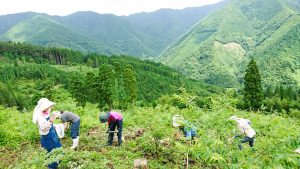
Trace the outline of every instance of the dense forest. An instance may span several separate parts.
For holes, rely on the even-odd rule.
[[[42,90],[52,90],[55,85],[63,85],[65,89],[70,91],[74,97],[79,99],[78,102],[85,102],[98,103],[104,91],[101,92],[101,83],[106,79],[109,81],[107,85],[111,85],[111,98],[114,98],[116,107],[124,107],[124,101],[129,102],[134,102],[140,105],[155,105],[156,100],[161,96],[167,94],[178,93],[177,89],[182,87],[202,98],[214,93],[221,91],[220,88],[209,85],[186,78],[176,71],[159,63],[148,61],[144,61],[128,56],[107,56],[95,54],[84,54],[80,52],[67,49],[48,47],[34,46],[30,44],[22,43],[12,43],[0,42],[1,65],[0,69],[2,86],[1,90],[5,91],[7,94],[3,95],[1,99],[1,103],[10,106],[18,105],[20,109],[27,108],[34,105],[39,97],[43,96]],[[23,80],[29,80],[33,86],[29,87],[24,91],[15,84]],[[134,98],[127,100],[133,90],[136,90]],[[199,106],[203,106],[206,101],[199,101]],[[136,89],[129,88],[136,85]],[[30,99],[23,99],[29,95]],[[107,77],[102,77],[108,72]],[[80,96],[85,94],[85,98]]]

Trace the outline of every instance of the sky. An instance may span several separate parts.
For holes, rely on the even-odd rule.
[[[117,15],[128,15],[133,13],[144,12],[151,12],[162,8],[181,9],[188,7],[196,7],[216,3],[222,0],[0,0],[0,15],[10,14],[29,11],[41,13],[46,13],[50,15],[58,15],[63,16],[79,11],[92,11],[103,14],[106,13],[111,13]]]

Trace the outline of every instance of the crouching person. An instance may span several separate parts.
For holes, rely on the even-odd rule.
[[[187,122],[188,123],[182,124],[184,125],[179,126],[179,128],[183,133],[186,139],[187,140],[191,140],[193,141],[197,133],[197,130],[195,126]]]
[[[103,123],[108,122],[108,140],[107,145],[110,146],[112,145],[115,131],[115,130],[117,126],[118,133],[117,131],[118,141],[118,146],[121,146],[122,142],[122,133],[123,119],[121,114],[117,112],[110,111],[109,113],[104,113],[99,116],[100,122]]]
[[[80,117],[77,115],[71,112],[65,111],[58,111],[60,112],[56,112],[53,114],[58,114],[58,118],[60,118],[64,124],[65,123],[70,122],[71,124],[71,129],[70,133],[73,143],[73,145],[69,148],[74,149],[77,147],[78,147],[79,142],[79,138],[80,122]]]
[[[237,126],[240,131],[240,134],[235,136],[235,138],[236,138],[243,135],[244,137],[243,139],[238,142],[241,142],[238,145],[239,149],[242,150],[242,145],[241,143],[244,143],[249,142],[249,146],[252,147],[254,147],[254,137],[256,133],[255,132],[250,125],[250,120],[236,117],[237,116],[232,116],[231,115],[230,120],[237,122]]]
[[[194,142],[194,138],[195,138],[197,134],[197,130],[196,126],[195,126],[187,121],[185,120],[184,119],[182,116],[178,115],[174,115],[173,118],[173,126],[175,127],[179,127],[180,130],[183,134],[184,135],[186,140],[190,140]]]

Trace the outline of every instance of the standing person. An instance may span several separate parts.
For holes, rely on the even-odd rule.
[[[34,109],[33,117],[32,119],[33,123],[37,125],[39,129],[39,133],[41,136],[41,146],[46,149],[48,153],[52,151],[52,150],[56,148],[62,147],[62,146],[53,126],[53,121],[54,121],[56,117],[54,115],[50,116],[50,112],[55,103],[50,101],[46,98],[41,98],[38,102],[37,106]],[[59,163],[55,162],[48,165],[48,168],[55,169],[57,168],[58,164]]]
[[[237,122],[237,126],[241,133],[240,134],[235,136],[234,138],[236,138],[242,135],[244,135],[244,138],[238,142],[240,142],[238,145],[239,149],[242,150],[242,145],[241,143],[244,143],[249,142],[249,146],[252,147],[254,146],[254,137],[256,133],[255,132],[250,125],[251,124],[250,120],[236,117],[237,116],[232,116],[231,115],[230,120],[235,120],[233,121]]]
[[[77,115],[71,112],[64,111],[60,111],[58,112],[54,112],[54,114],[57,114],[58,118],[60,118],[64,124],[65,123],[70,122],[71,124],[71,130],[70,134],[73,142],[73,145],[69,148],[73,149],[77,147],[79,143],[79,138],[80,122],[80,117]]]
[[[118,146],[121,146],[122,142],[122,133],[123,119],[121,114],[117,112],[110,111],[109,113],[104,113],[99,116],[100,122],[103,123],[108,122],[108,131],[109,135],[108,136],[108,140],[107,145],[110,146],[112,145],[114,136],[115,129],[117,126],[118,132],[117,131],[118,141]]]

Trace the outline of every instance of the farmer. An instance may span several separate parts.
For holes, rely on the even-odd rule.
[[[80,121],[80,117],[77,115],[71,112],[65,111],[57,111],[59,112],[55,112],[52,114],[57,114],[58,118],[60,118],[64,124],[65,123],[70,122],[71,124],[71,132],[70,132],[73,143],[73,145],[69,148],[73,149],[77,147],[79,143],[79,137]]]
[[[197,132],[197,128],[192,124],[185,120],[184,119],[182,116],[178,115],[174,115],[173,118],[173,126],[175,127],[179,127],[179,128],[183,133],[187,141],[188,140],[194,140],[194,136],[195,137]]]
[[[244,143],[249,142],[249,146],[252,147],[254,146],[254,137],[256,133],[255,132],[251,127],[250,124],[251,124],[250,120],[236,117],[237,116],[232,116],[231,115],[230,120],[237,122],[237,126],[241,133],[239,135],[235,135],[234,138],[241,137],[239,136],[244,135],[244,138],[238,142],[240,142],[238,145],[239,149],[242,150],[242,145],[241,143]]]
[[[113,142],[114,132],[115,134],[115,130],[116,126],[118,130],[117,134],[118,138],[118,146],[121,146],[122,142],[122,133],[123,119],[121,114],[117,112],[109,111],[111,112],[101,114],[99,117],[101,123],[102,123],[108,122],[108,140],[107,145],[110,146],[111,146]]]
[[[58,148],[62,146],[53,126],[53,121],[54,121],[56,117],[54,115],[50,116],[50,112],[55,103],[50,101],[46,98],[41,98],[38,102],[37,106],[34,109],[33,117],[32,119],[33,123],[37,125],[39,129],[39,133],[41,136],[41,146],[46,149],[48,153],[52,151],[53,149]],[[48,165],[48,168],[55,169],[57,168],[58,164],[59,163],[55,162]]]

